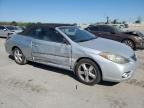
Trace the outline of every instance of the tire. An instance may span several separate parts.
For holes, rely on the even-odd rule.
[[[13,56],[16,63],[20,65],[24,65],[28,62],[27,61],[21,50],[18,48],[14,48],[13,52]]]
[[[101,77],[100,69],[99,69],[98,65],[94,62],[88,59],[83,59],[81,60],[80,60],[77,64],[75,68],[75,72],[80,82],[81,82],[87,85],[94,85],[100,82],[102,78]]]
[[[135,44],[132,40],[128,39],[126,39],[121,42],[123,43],[135,50]]]

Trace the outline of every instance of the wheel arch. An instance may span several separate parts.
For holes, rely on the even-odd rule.
[[[13,54],[13,50],[16,48],[19,48],[21,50],[19,47],[15,46],[14,45],[11,49],[12,54]]]
[[[103,78],[102,70],[100,66],[96,61],[91,58],[87,57],[81,57],[77,59],[74,65],[73,72],[74,70],[74,75],[75,73],[76,66],[79,61],[83,59],[87,59],[92,61],[97,65],[101,75],[102,80]]]
[[[135,43],[135,41],[133,39],[129,38],[124,38],[120,41],[123,42],[125,40],[130,40]]]
[[[23,55],[24,54],[22,48],[19,47],[15,45],[15,47],[14,45],[11,49],[12,55],[14,50],[16,48],[17,48],[22,51]]]
[[[121,42],[123,43],[124,40],[129,40],[133,42],[134,46],[134,50],[136,47],[136,45],[134,40],[130,38],[124,38],[124,39],[123,38]]]

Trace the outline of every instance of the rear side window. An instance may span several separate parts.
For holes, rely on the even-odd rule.
[[[41,40],[55,42],[62,43],[63,41],[63,36],[53,28],[49,28],[37,27],[38,28],[34,28],[30,30],[31,31],[26,34],[29,35],[31,37]]]
[[[99,31],[108,32],[113,32],[114,31],[111,27],[101,26],[100,28],[99,26]]]
[[[40,32],[41,34],[42,30],[41,28],[33,28],[26,34],[31,37],[36,38],[40,37]]]
[[[61,43],[63,43],[63,36],[58,32],[54,29],[50,29],[52,28],[48,29],[44,29],[45,37],[45,39],[43,40],[49,41]]]

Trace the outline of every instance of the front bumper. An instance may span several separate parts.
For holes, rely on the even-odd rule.
[[[140,49],[144,49],[144,39],[142,40],[137,40],[136,44],[136,48]]]
[[[103,58],[104,57],[98,57],[97,60],[96,60],[100,67],[102,72],[102,76],[103,80],[107,81],[120,82],[127,79],[131,78],[133,76],[136,66],[136,60],[132,58],[130,58],[130,62],[126,64],[118,64]]]

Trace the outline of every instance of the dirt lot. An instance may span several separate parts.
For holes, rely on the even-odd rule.
[[[26,65],[22,66],[17,65],[12,59],[7,56],[9,55],[5,52],[4,45],[5,39],[0,38],[0,108],[144,108],[144,50],[135,51],[138,57],[138,67],[133,78],[127,81],[122,82],[117,84],[109,82],[104,82],[98,85],[92,86],[87,86],[78,82],[72,72],[47,66],[34,63],[30,63]]]

